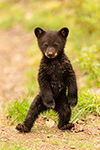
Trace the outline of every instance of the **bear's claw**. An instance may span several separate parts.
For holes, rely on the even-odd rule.
[[[17,130],[21,132],[29,132],[30,130],[24,125],[19,123],[16,127]]]
[[[72,123],[68,123],[68,124],[61,127],[60,129],[63,130],[68,130],[66,129],[70,130],[73,126],[74,128],[74,124]]]

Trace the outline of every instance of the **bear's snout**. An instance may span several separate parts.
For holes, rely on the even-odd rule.
[[[45,56],[49,58],[50,59],[52,59],[56,57],[57,55],[57,51],[52,47],[51,47],[47,48],[47,50],[45,52]]]

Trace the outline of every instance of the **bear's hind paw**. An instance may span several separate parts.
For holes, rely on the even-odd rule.
[[[74,124],[73,123],[68,123],[68,124],[61,127],[60,129],[63,130],[68,130],[66,129],[70,130],[72,129],[70,128],[74,127]]]
[[[26,133],[30,131],[25,125],[19,123],[16,127],[17,130],[21,132],[26,132]]]

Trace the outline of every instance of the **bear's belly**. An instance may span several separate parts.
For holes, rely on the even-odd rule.
[[[55,81],[51,81],[51,87],[54,95],[57,96],[62,92],[60,91],[62,91],[66,88],[63,82]]]

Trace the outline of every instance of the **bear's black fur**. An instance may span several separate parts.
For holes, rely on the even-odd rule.
[[[35,99],[32,103],[24,121],[23,124],[18,124],[15,128],[21,132],[29,132],[32,127],[34,122],[40,113],[47,110],[48,109],[54,109],[59,115],[59,119],[58,128],[63,130],[64,129],[69,129],[74,125],[70,123],[69,123],[71,112],[70,106],[75,106],[77,103],[77,87],[75,74],[71,64],[67,56],[65,55],[64,50],[65,45],[69,30],[65,27],[58,31],[48,30],[50,31],[44,31],[44,30],[40,28],[36,28],[34,31],[38,41],[38,44],[43,55],[40,65],[40,67],[38,75],[38,79],[40,90],[39,94],[37,95]]]

